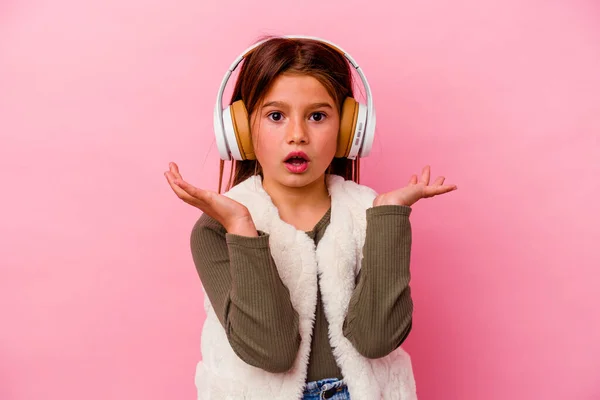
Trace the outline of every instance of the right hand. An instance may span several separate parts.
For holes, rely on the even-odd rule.
[[[169,171],[165,172],[165,176],[176,195],[185,202],[199,209],[220,223],[230,233],[248,236],[258,236],[254,223],[248,210],[245,206],[236,201],[218,193],[197,188],[188,183],[184,180],[179,172],[178,167],[175,163],[169,163]]]

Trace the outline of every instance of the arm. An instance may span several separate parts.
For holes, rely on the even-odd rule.
[[[430,185],[430,165],[423,168],[420,180],[417,175],[412,175],[407,186],[377,196],[373,203],[373,207],[367,210],[367,229],[363,253],[363,263],[353,295],[350,301],[348,313],[344,325],[344,333],[362,355],[371,358],[377,358],[387,355],[403,342],[412,328],[412,316],[413,306],[409,284],[410,278],[409,266],[412,237],[409,217],[412,205],[423,198],[429,198],[456,190],[458,186],[445,184],[445,177],[440,176]]]
[[[344,334],[362,355],[369,358],[379,358],[388,354],[401,345],[408,335],[412,327],[412,317],[413,305],[410,288],[410,255],[412,238],[409,217],[411,210],[409,206],[385,205],[367,209],[367,229],[363,252],[362,268],[358,276],[358,281],[350,301],[348,312],[344,325]]]
[[[258,232],[258,236],[237,235],[229,232],[218,222],[204,213],[192,230],[191,245],[193,259],[204,288],[219,319],[225,330],[232,348],[239,357],[247,363],[270,372],[284,372],[290,369],[295,359],[300,343],[298,316],[291,303],[288,290],[282,282],[270,253],[268,244],[269,236]]]

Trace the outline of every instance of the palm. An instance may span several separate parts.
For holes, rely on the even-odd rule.
[[[218,193],[194,187],[183,179],[175,163],[171,163],[169,170],[165,175],[171,187],[178,197],[185,202],[199,209],[221,223],[225,227],[234,225],[238,220],[248,219],[250,216],[248,209],[243,205],[236,201]]]
[[[430,167],[426,166],[423,170],[420,180],[415,174],[410,179],[407,186],[392,191],[379,196],[376,200],[376,205],[391,204],[410,206],[422,198],[427,198],[443,194],[457,189],[456,185],[444,185],[445,178],[441,176],[436,179],[431,185],[430,182]]]

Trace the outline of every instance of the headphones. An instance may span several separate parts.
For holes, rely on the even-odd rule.
[[[328,41],[314,37],[297,35],[295,36],[284,36],[282,38],[314,40],[325,44],[343,55],[356,70],[362,81],[366,94],[367,105],[357,102],[353,97],[348,97],[344,100],[340,117],[340,127],[335,158],[345,157],[354,160],[359,156],[366,157],[370,153],[374,137],[376,122],[375,112],[370,87],[362,70],[353,58],[338,46]],[[217,146],[221,160],[255,160],[255,156],[250,133],[250,125],[248,112],[242,100],[238,100],[223,110],[222,105],[223,92],[232,73],[240,62],[257,47],[270,39],[259,42],[246,49],[230,66],[223,79],[218,92],[214,113],[214,128]]]

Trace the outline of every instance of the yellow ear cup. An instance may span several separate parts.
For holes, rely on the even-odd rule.
[[[243,160],[252,160],[256,159],[254,151],[250,132],[249,117],[245,106],[242,100],[239,100],[230,105],[230,112],[239,150]]]
[[[340,158],[347,157],[350,151],[358,117],[359,104],[356,100],[348,96],[344,101],[340,118],[340,126],[335,157]]]

